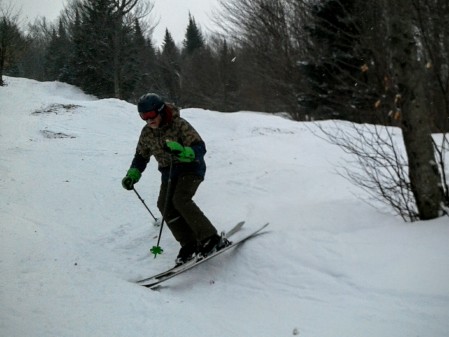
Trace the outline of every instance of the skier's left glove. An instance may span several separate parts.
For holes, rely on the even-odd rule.
[[[134,186],[134,184],[138,182],[141,176],[141,172],[138,169],[134,168],[130,168],[127,173],[125,177],[122,180],[122,185],[125,189],[130,190],[132,190]]]
[[[173,141],[167,141],[166,144],[165,151],[177,157],[177,159],[181,162],[187,163],[192,162],[195,158],[195,154],[194,150],[190,147],[185,147],[180,144],[180,143]]]

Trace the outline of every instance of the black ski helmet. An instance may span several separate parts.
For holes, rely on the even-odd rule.
[[[138,105],[138,112],[141,113],[152,111],[155,111],[159,113],[162,111],[165,106],[165,104],[159,95],[158,95],[154,93],[148,93],[143,95],[139,98]]]

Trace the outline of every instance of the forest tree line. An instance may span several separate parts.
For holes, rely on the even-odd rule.
[[[222,111],[251,110],[269,112],[287,112],[296,120],[337,118],[358,122],[384,123],[393,124],[401,119],[391,57],[395,44],[388,40],[388,21],[391,16],[386,0],[337,0],[315,1],[293,0],[241,0],[221,1],[216,21],[217,30],[206,37],[192,15],[189,21],[182,44],[178,46],[167,29],[161,47],[156,47],[152,40],[152,31],[156,23],[151,19],[153,8],[152,0],[71,0],[55,23],[48,23],[45,18],[39,18],[24,29],[19,26],[20,17],[2,2],[1,24],[2,40],[1,66],[2,74],[46,81],[58,80],[79,86],[87,93],[103,98],[113,97],[133,102],[143,93],[154,91],[183,107],[198,107]],[[412,17],[421,66],[417,75],[423,81],[426,99],[426,113],[431,115],[433,130],[449,130],[449,7],[448,0],[411,0],[403,12]]]

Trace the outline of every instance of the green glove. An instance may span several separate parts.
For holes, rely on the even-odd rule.
[[[130,168],[125,176],[122,181],[122,185],[125,189],[130,190],[132,190],[134,185],[134,184],[138,182],[141,176],[141,172],[138,169],[134,168]]]
[[[190,147],[185,147],[180,144],[180,143],[173,141],[167,141],[166,144],[166,151],[176,156],[180,162],[184,162],[187,163],[192,162],[195,158],[195,154],[194,150]]]

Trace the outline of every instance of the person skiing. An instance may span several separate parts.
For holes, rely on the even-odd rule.
[[[135,154],[130,167],[122,181],[122,186],[128,190],[133,190],[149,162],[151,156],[155,156],[161,176],[161,182],[157,205],[175,239],[180,243],[181,247],[176,259],[176,264],[180,265],[192,259],[197,255],[204,257],[230,244],[227,239],[217,234],[217,230],[192,199],[205,176],[206,166],[204,158],[206,147],[204,142],[199,134],[190,123],[180,117],[179,109],[173,104],[163,101],[161,97],[154,93],[147,93],[139,98],[137,106],[140,116],[146,123],[141,132],[137,145]]]

